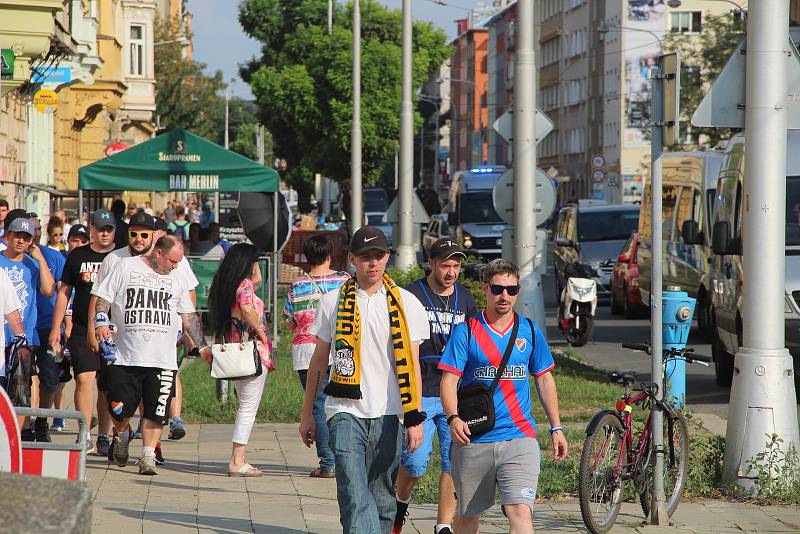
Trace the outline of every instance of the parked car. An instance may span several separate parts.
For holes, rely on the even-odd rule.
[[[744,191],[743,180],[752,178],[744,176],[746,152],[744,133],[739,133],[728,142],[716,190],[712,236],[713,259],[710,271],[712,294],[711,309],[712,333],[712,354],[715,366],[716,382],[722,386],[731,386],[734,370],[734,356],[743,345],[743,286],[747,287],[742,258],[742,224]],[[793,357],[796,388],[800,391],[800,286],[800,131],[790,129],[787,133],[785,234],[784,268],[785,272],[784,330],[786,347]]]
[[[565,266],[577,262],[589,264],[598,273],[597,284],[598,301],[610,302],[610,284],[613,265],[627,239],[637,230],[639,218],[639,206],[619,204],[613,205],[594,205],[583,203],[565,205],[560,211],[554,235],[555,248],[554,257],[556,280],[556,299],[560,301],[561,292],[565,285]]]
[[[647,309],[643,303],[639,287],[639,271],[637,259],[638,247],[638,234],[634,233],[630,237],[621,251],[613,268],[611,278],[611,313],[616,314],[624,313],[626,318],[634,318],[645,313]]]
[[[700,331],[710,339],[710,293],[709,274],[712,213],[716,186],[724,153],[717,151],[701,152],[670,152],[663,155],[662,220],[662,263],[663,286],[679,286],[692,297],[697,299],[695,310]],[[650,302],[652,242],[651,205],[650,186],[644,188],[638,230],[639,243],[637,252],[641,298],[646,303]]]
[[[435,214],[430,217],[430,221],[427,228],[423,234],[422,241],[423,256],[426,261],[429,257],[431,246],[438,240],[442,238],[449,237],[449,230],[446,213]]]
[[[383,218],[385,214],[385,210],[381,212],[365,212],[366,223],[371,226],[374,226],[382,230],[389,242],[390,246],[392,245],[393,229],[392,225],[389,223],[383,222]]]

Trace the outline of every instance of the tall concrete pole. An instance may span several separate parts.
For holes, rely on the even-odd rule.
[[[398,198],[398,216],[399,220],[395,264],[400,270],[407,270],[416,264],[416,256],[413,238],[412,203],[413,187],[413,113],[412,90],[412,9],[411,0],[403,0],[402,6],[403,18],[402,53],[402,96],[400,118],[400,160]]]
[[[755,473],[747,473],[747,462],[766,448],[767,435],[776,433],[784,440],[783,449],[800,446],[791,356],[785,346],[783,301],[785,297],[785,220],[787,136],[787,66],[792,57],[787,48],[789,0],[774,0],[767,2],[751,2],[747,23],[745,135],[746,149],[742,226],[744,283],[743,288],[743,345],[735,355],[735,367],[729,409],[723,472],[723,480],[740,484],[745,490],[752,489]]]
[[[362,162],[361,100],[361,25],[360,0],[355,0],[353,6],[352,82],[353,92],[353,112],[351,142],[351,202],[350,225],[352,234],[363,225],[363,216]]]
[[[514,68],[515,85],[514,92],[513,136],[514,202],[514,252],[517,264],[520,270],[520,283],[521,289],[516,306],[517,312],[534,320],[541,326],[545,325],[545,316],[540,275],[534,272],[536,222],[534,217],[535,207],[535,171],[537,162],[535,132],[536,88],[536,76],[534,50],[534,0],[519,0],[518,5],[518,37]]]
[[[328,34],[330,35],[332,34],[333,14],[333,1],[335,0],[328,0],[328,4],[327,23]]]

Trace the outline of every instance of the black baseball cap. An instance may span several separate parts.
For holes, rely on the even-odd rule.
[[[116,228],[116,220],[112,212],[104,209],[94,211],[92,218],[92,224],[95,228],[99,229],[109,227]]]
[[[430,258],[438,260],[446,260],[451,258],[454,256],[461,256],[461,259],[466,259],[466,255],[457,243],[448,238],[443,238],[438,240],[431,246],[430,253]]]
[[[90,239],[89,229],[83,224],[76,224],[71,226],[68,235],[67,240],[71,239],[77,235],[84,236],[87,240]]]
[[[390,252],[388,241],[384,233],[379,228],[372,226],[363,226],[353,234],[350,244],[350,251],[353,255],[357,256],[371,250],[380,250],[386,252]]]
[[[129,227],[142,227],[147,228],[151,230],[155,228],[155,218],[143,211],[139,211],[132,216],[129,221]]]
[[[168,229],[168,225],[166,221],[160,218],[155,218],[154,223],[154,227],[152,228],[156,231],[162,231],[166,232]]]

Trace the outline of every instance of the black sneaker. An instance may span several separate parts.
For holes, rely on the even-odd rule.
[[[435,526],[434,529],[434,534],[454,534],[450,527],[443,527],[440,531],[439,529],[438,533],[435,530]]]
[[[407,512],[409,504],[399,501],[396,502],[397,510],[394,525],[392,530],[392,534],[400,534],[404,525]]]
[[[156,446],[155,451],[155,461],[156,465],[163,465],[166,463],[162,452],[161,444],[160,443]]]
[[[36,441],[35,437],[34,430],[30,428],[24,428],[21,432],[21,440],[25,442],[32,442]]]
[[[95,449],[95,453],[100,456],[107,457],[109,456],[109,450],[111,445],[111,441],[109,436],[102,434],[98,434]]]
[[[35,440],[38,442],[46,442],[48,443],[52,441],[50,435],[49,429],[48,422],[46,418],[36,418],[34,425],[34,430]]]

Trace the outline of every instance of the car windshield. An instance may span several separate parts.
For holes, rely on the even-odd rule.
[[[787,177],[786,188],[786,215],[785,246],[800,246],[800,176],[791,176]]]
[[[503,223],[493,206],[492,191],[480,191],[482,192],[463,193],[460,198],[460,218],[462,223]]]
[[[379,226],[384,224],[382,219],[384,215],[382,212],[377,214],[368,214],[367,217],[368,221],[368,225],[373,226]]]
[[[620,211],[578,212],[578,238],[579,242],[619,240],[626,240],[638,227],[639,212],[630,210]]]

